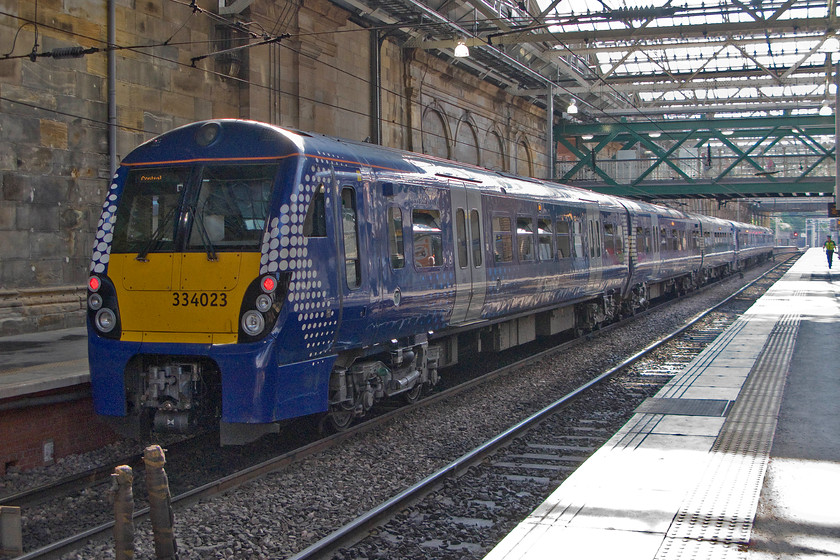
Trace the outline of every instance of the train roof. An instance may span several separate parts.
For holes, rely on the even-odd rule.
[[[418,153],[320,134],[295,130],[257,121],[238,119],[218,119],[192,123],[171,130],[138,146],[123,159],[122,165],[132,166],[211,161],[266,160],[297,155],[329,161],[339,167],[343,164],[366,167],[381,181],[400,181],[439,184],[443,181],[460,184],[491,194],[516,196],[547,202],[585,205],[595,203],[606,209],[656,214],[662,217],[684,219],[704,219],[721,227],[732,227],[736,222],[687,213],[669,207],[603,194],[564,184],[524,177]],[[173,155],[172,145],[178,145],[177,155]]]

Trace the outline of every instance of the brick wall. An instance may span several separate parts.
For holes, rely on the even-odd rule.
[[[51,441],[53,446],[53,461],[72,454],[85,452],[102,447],[119,439],[106,425],[93,414],[92,399],[88,397],[70,402],[7,410],[2,411],[0,415],[0,476],[4,475],[9,468],[14,467],[23,470],[44,465],[44,444]]]

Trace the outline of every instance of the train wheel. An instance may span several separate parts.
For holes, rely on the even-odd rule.
[[[330,410],[324,417],[321,422],[320,431],[323,433],[335,433],[345,431],[352,425],[355,418],[354,408],[350,405],[338,405]]]
[[[421,397],[423,393],[424,383],[417,383],[412,389],[402,394],[404,399],[408,404],[412,404],[418,401]]]

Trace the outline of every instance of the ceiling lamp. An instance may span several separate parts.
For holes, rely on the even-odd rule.
[[[832,111],[828,103],[824,103],[820,108],[818,112],[819,116],[830,116],[832,115]]]
[[[594,137],[594,135],[590,134],[585,134],[581,136],[582,140],[587,141],[592,140]]]
[[[457,45],[454,50],[454,56],[460,58],[464,58],[469,57],[469,49],[465,43],[465,39],[459,39]]]
[[[574,99],[573,98],[570,104],[567,109],[567,113],[570,114],[577,114],[578,112],[578,108],[576,104],[576,100]]]
[[[654,132],[650,132],[649,135],[650,138],[657,138],[661,136],[661,132],[655,131]]]

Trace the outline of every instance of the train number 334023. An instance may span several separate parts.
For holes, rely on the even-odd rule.
[[[172,306],[189,307],[187,306],[200,307],[225,307],[227,304],[227,294],[214,292],[189,293],[185,292],[173,292]]]

